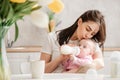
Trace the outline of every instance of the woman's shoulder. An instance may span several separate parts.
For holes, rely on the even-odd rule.
[[[50,36],[48,36],[49,38],[49,42],[50,40],[51,44],[59,45],[58,42],[57,38],[57,34],[54,30],[52,33],[51,31],[48,35]]]
[[[57,37],[57,35],[55,31],[48,33],[48,36],[51,38],[56,39]]]

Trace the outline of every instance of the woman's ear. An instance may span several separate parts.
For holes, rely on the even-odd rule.
[[[78,27],[82,22],[82,18],[79,18],[78,23]]]

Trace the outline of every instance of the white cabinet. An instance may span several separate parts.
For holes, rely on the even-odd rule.
[[[7,55],[10,67],[12,75],[13,74],[21,74],[22,73],[21,70],[21,65],[26,62],[28,62],[29,63],[31,59],[38,60],[40,59],[40,52],[22,52],[18,53],[20,52],[9,53],[8,51]]]

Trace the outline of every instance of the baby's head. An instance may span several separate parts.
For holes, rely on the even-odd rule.
[[[95,46],[96,48],[95,43],[93,40],[89,39],[82,39],[79,43],[80,51],[80,55],[83,57],[88,55],[92,55],[95,51]]]

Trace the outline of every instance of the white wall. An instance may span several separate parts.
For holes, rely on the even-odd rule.
[[[105,16],[107,33],[107,37],[105,45],[107,47],[120,47],[120,37],[119,33],[120,33],[119,29],[120,27],[119,28],[120,22],[120,4],[119,6],[120,0],[114,0],[116,1],[112,0],[63,0],[65,4],[65,8],[63,12],[61,13],[62,17],[61,16],[62,22],[61,26],[58,27],[60,28],[67,27],[71,25],[84,11],[91,9],[97,9],[101,11],[104,15]]]
[[[61,19],[62,21],[62,23],[55,29],[61,29],[69,26],[73,24],[76,19],[84,12],[87,10],[92,9],[97,9],[101,11],[104,15],[105,17],[107,28],[107,37],[105,45],[105,47],[120,47],[120,40],[119,42],[120,38],[119,34],[120,32],[119,33],[120,17],[120,0],[62,0],[64,3],[65,7],[63,11],[61,13],[57,14],[57,15],[60,21]],[[44,41],[45,36],[44,35],[46,34],[44,30],[37,27],[31,23],[28,17],[25,17],[24,21],[20,21],[19,24],[20,33],[19,38],[15,44],[13,45],[16,46],[40,46],[41,42]],[[13,39],[13,32],[11,29],[11,33]]]

